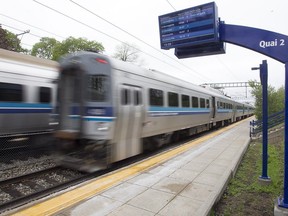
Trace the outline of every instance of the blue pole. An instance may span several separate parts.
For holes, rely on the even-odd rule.
[[[262,98],[263,96],[262,105],[262,135],[263,139],[262,148],[262,176],[260,176],[260,179],[267,180],[271,179],[267,176],[268,162],[268,99],[267,80],[268,76],[267,61],[263,60],[261,65],[260,66],[260,72],[262,87]]]
[[[281,197],[278,201],[278,205],[281,207],[288,208],[288,62],[286,62],[285,65],[285,115],[285,125],[284,144],[284,194],[282,199]]]

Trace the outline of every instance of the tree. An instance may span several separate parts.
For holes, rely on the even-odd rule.
[[[102,44],[98,42],[94,41],[88,41],[87,39],[83,38],[78,38],[70,37],[60,43],[57,43],[54,48],[52,60],[57,60],[62,56],[66,54],[71,53],[78,51],[85,50],[92,50],[101,53],[104,51],[104,48]]]
[[[120,45],[116,46],[116,51],[113,56],[115,58],[123,61],[130,62],[136,62],[139,56],[138,53],[139,55],[140,50],[138,48],[131,44],[127,43],[123,43]]]
[[[105,51],[104,50],[104,48],[101,43],[95,42],[97,41],[88,41],[87,39],[83,38],[78,38],[70,37],[60,42],[53,38],[46,37],[42,37],[40,41],[33,46],[31,54],[38,57],[43,58],[54,60],[59,60],[60,57],[66,54],[71,53],[78,51],[85,50],[91,50],[101,52]]]
[[[53,38],[45,37],[44,37],[40,39],[40,42],[36,43],[33,47],[31,53],[32,56],[36,56],[40,58],[51,59],[53,58],[53,55],[55,47],[60,42]]]
[[[269,85],[267,90],[268,92],[268,115],[281,111],[284,109],[284,98],[285,94],[284,91],[284,87],[280,87],[277,91],[273,86]],[[255,115],[257,119],[262,119],[262,86],[256,84],[256,81],[249,81],[249,84],[252,89],[251,93],[255,98]]]
[[[0,48],[12,51],[21,52],[28,52],[28,50],[21,47],[20,43],[22,42],[17,38],[17,35],[7,30],[2,28],[0,24]]]

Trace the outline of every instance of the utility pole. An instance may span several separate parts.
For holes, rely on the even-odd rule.
[[[20,44],[24,34],[30,33],[30,30],[27,30],[23,32],[18,34],[15,34],[16,38],[19,36],[21,36],[21,39],[19,39],[19,44],[17,44],[17,39],[16,42],[16,49],[15,47],[16,51],[15,49],[16,52],[19,48],[20,50]]]

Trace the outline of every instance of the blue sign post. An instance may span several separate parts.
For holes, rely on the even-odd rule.
[[[263,142],[262,143],[262,174],[259,178],[259,180],[266,182],[271,182],[270,177],[268,177],[268,88],[267,90],[268,81],[267,83],[268,77],[268,70],[267,61],[263,60],[259,67],[254,67],[250,69],[255,70],[259,70],[260,68],[260,76],[262,88],[262,138]]]
[[[259,69],[260,69],[260,76],[262,88],[262,99],[263,97],[262,104],[262,141],[263,139],[262,146],[262,174],[259,178],[259,180],[266,182],[271,182],[270,177],[268,177],[268,81],[267,83],[268,77],[268,70],[267,61],[263,59],[262,63],[259,68],[252,68],[252,70]]]
[[[262,119],[263,123],[262,136],[263,141],[262,148],[262,174],[259,178],[264,181],[268,180],[269,182],[270,178],[268,176],[268,128],[268,92],[267,87],[268,71],[267,62],[265,59],[260,66],[260,72],[262,88],[262,98],[263,96],[262,105]]]

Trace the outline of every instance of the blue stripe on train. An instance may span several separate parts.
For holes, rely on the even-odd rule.
[[[1,113],[8,114],[27,113],[50,113],[52,112],[52,108],[51,104],[35,103],[14,103],[0,102],[0,115]]]
[[[190,108],[166,107],[157,107],[151,106],[153,107],[149,107],[149,111],[148,111],[150,116],[155,117],[168,116],[185,115],[208,114],[210,113],[210,109],[208,108]]]

